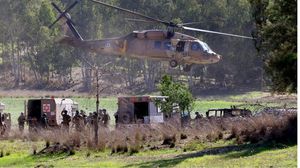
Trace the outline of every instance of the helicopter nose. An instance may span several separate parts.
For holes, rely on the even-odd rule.
[[[222,58],[222,56],[218,54],[214,54],[212,58],[212,62],[215,63],[219,62]]]

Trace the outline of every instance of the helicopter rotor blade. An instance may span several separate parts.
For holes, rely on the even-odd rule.
[[[71,17],[69,13],[68,12],[78,4],[81,0],[77,0],[69,6],[65,11],[62,10],[54,3],[53,2],[51,3],[54,8],[58,11],[59,15],[59,17],[48,27],[51,28],[61,19],[64,18],[66,19],[66,23],[69,28],[73,34],[76,38],[82,41],[83,39],[82,37],[76,29],[74,25],[75,25],[73,21],[72,22]]]
[[[193,31],[202,32],[206,33],[217,34],[227,36],[242,38],[249,39],[255,39],[255,38],[247,36],[245,36],[234,34],[220,32],[207,30],[203,29],[194,28],[190,27],[182,26],[183,29]]]
[[[83,38],[82,37],[77,30],[73,24],[71,20],[67,20],[67,22],[66,22],[70,29],[73,33],[76,38],[81,40],[82,42]]]
[[[127,12],[127,13],[141,17],[147,19],[151,21],[160,23],[164,24],[168,26],[169,24],[170,23],[159,19],[152,18],[154,17],[147,16],[143,14],[137,12],[131,11],[130,10],[115,6],[102,2],[98,0],[91,0],[92,2],[100,4],[105,6],[108,7],[123,11],[123,12]]]
[[[62,9],[61,11],[60,9],[55,3],[51,2],[51,4],[59,13],[63,13]]]
[[[190,25],[199,24],[204,22],[189,22],[187,23],[181,23],[177,25],[180,27]]]
[[[78,4],[80,0],[76,0],[75,2],[68,7],[65,11],[61,11],[58,6],[54,3],[53,2],[51,3],[54,8],[60,13],[60,16],[48,27],[51,28],[60,20],[60,19],[64,17],[65,18],[68,20],[71,20],[70,22],[75,25],[74,23],[71,19],[69,14],[68,13],[69,11],[77,5],[77,2]]]
[[[139,22],[152,23],[158,23],[156,21],[146,20],[140,19],[126,18],[124,19],[127,21],[135,22]]]

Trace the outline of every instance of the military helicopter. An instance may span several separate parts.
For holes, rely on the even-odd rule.
[[[106,39],[94,40],[84,40],[75,27],[68,12],[81,1],[77,0],[72,4],[63,12],[55,3],[52,3],[53,7],[59,12],[59,16],[54,23],[49,26],[49,29],[61,19],[65,18],[65,22],[74,36],[75,37],[66,36],[61,39],[60,43],[67,44],[77,48],[81,48],[95,53],[118,56],[126,56],[141,59],[149,59],[161,61],[168,61],[171,68],[174,68],[181,64],[184,71],[190,71],[192,64],[211,64],[219,62],[222,56],[216,53],[204,42],[194,37],[174,31],[176,29],[180,29],[228,36],[249,39],[254,39],[254,38],[245,36],[220,32],[188,27],[189,23],[177,24],[165,21],[144,15],[143,14],[119,7],[108,4],[97,0],[90,0],[90,1],[140,17],[144,19],[128,19],[129,21],[157,23],[165,25],[168,29],[164,30],[149,30],[135,31],[125,36]]]

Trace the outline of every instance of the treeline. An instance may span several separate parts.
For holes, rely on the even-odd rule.
[[[168,63],[164,63],[152,61],[110,57],[91,53],[58,44],[57,40],[62,36],[64,32],[58,24],[52,30],[47,27],[56,19],[57,13],[52,7],[49,0],[38,0],[22,1],[7,0],[1,1],[0,12],[0,67],[1,85],[8,87],[31,87],[44,89],[54,87],[61,89],[71,88],[75,85],[81,85],[83,89],[88,91],[92,90],[95,82],[94,74],[90,64],[96,65],[102,69],[103,73],[111,73],[120,77],[122,87],[130,89],[136,88],[147,92],[156,90],[156,85],[163,75],[167,73],[172,75],[175,79],[185,81],[194,90],[223,88],[227,89],[248,87],[261,89],[271,85],[273,80],[265,72],[263,58],[268,57],[273,50],[264,51],[264,57],[257,52],[257,48],[261,48],[256,41],[192,32],[182,32],[196,37],[208,43],[212,49],[224,57],[220,63],[205,66],[201,65],[194,66],[190,72],[186,73],[178,69],[172,69],[168,67]],[[167,21],[182,22],[200,22],[193,27],[246,35],[256,35],[260,39],[265,38],[261,33],[265,28],[262,24],[267,23],[268,18],[264,18],[263,23],[258,22],[257,14],[261,5],[259,0],[218,0],[214,1],[202,0],[153,0],[149,1],[143,0],[134,1],[130,0],[106,0],[105,2],[143,13],[147,15]],[[88,0],[84,0],[70,12],[71,16],[84,39],[97,39],[106,37],[121,36],[136,30],[165,28],[164,26],[151,24],[127,22],[125,18],[135,17],[95,4]],[[64,8],[74,2],[67,0],[54,0],[59,6]],[[100,79],[106,81],[106,75],[102,75]],[[268,17],[266,10],[261,17]],[[275,46],[269,49],[277,50]],[[279,45],[285,41],[278,41]],[[264,43],[267,47],[268,48],[269,43]],[[257,29],[258,25],[262,29]]]

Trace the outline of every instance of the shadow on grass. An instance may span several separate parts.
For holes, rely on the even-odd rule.
[[[231,158],[237,158],[251,156],[267,150],[272,150],[281,149],[288,146],[279,144],[272,143],[268,143],[266,144],[253,144],[235,145],[223,147],[218,147],[204,150],[197,152],[186,154],[184,154],[178,155],[173,158],[150,161],[142,163],[132,164],[125,166],[128,167],[139,167],[143,168],[150,167],[173,167],[187,159],[201,157],[207,155],[215,155],[230,154],[224,158],[226,158],[230,159]],[[236,153],[230,153],[232,152],[238,152]]]
[[[246,157],[258,154],[258,153],[269,150],[273,150],[282,149],[288,147],[290,147],[295,145],[297,144],[288,144],[272,143],[268,143],[266,144],[258,145],[246,148],[237,152],[238,153],[232,153],[228,154],[225,158],[235,158]]]
[[[46,154],[42,155],[33,155],[30,157],[34,157],[32,158],[40,160],[42,161],[46,161],[50,159],[54,161],[61,160],[68,158],[70,155],[62,154]]]

